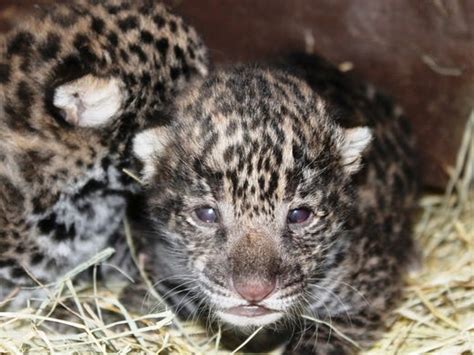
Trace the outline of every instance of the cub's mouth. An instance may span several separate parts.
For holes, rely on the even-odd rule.
[[[261,326],[276,322],[278,320],[283,317],[283,312],[271,309],[261,305],[241,305],[239,306],[231,307],[218,311],[217,314],[223,321],[233,325],[244,327],[247,326]]]

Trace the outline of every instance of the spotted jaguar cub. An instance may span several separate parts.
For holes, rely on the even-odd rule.
[[[368,86],[358,84],[318,57],[299,55],[269,66],[240,66],[219,70],[196,84],[178,99],[169,114],[169,125],[150,129],[139,134],[134,141],[134,150],[143,162],[149,215],[154,224],[154,237],[145,232],[140,239],[159,290],[168,297],[183,316],[198,317],[246,337],[259,326],[272,326],[249,350],[262,352],[263,344],[275,343],[272,334],[286,343],[286,353],[304,354],[351,353],[369,345],[380,329],[383,317],[394,304],[400,293],[401,276],[412,253],[413,246],[410,234],[410,211],[414,204],[417,187],[412,139],[406,121],[388,99]]]
[[[159,122],[160,118],[156,114],[187,81],[207,73],[206,51],[195,31],[155,1],[76,0],[38,9],[37,14],[0,39],[0,302],[14,287],[36,285],[28,273],[43,283],[48,284],[108,245],[114,246],[120,234],[128,196],[137,189],[137,183],[122,171],[131,165],[131,136],[149,121]]]

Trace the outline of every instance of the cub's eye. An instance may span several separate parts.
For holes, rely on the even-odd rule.
[[[288,216],[288,222],[292,224],[302,223],[306,221],[310,218],[312,213],[309,209],[305,208],[297,208],[289,211]]]
[[[195,210],[196,217],[201,221],[207,223],[216,223],[218,218],[217,213],[215,209],[208,206],[204,207],[201,207]]]

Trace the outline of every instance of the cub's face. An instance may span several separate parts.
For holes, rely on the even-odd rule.
[[[346,219],[352,208],[351,194],[347,187],[350,177],[359,167],[361,154],[372,138],[368,128],[343,129],[332,123],[330,110],[321,99],[299,80],[283,73],[254,68],[239,67],[230,71],[218,72],[197,85],[177,101],[175,109],[170,113],[172,125],[145,131],[135,138],[135,151],[144,163],[144,172],[150,216],[154,222],[155,236],[144,241],[149,252],[155,254],[157,278],[174,278],[175,284],[181,284],[187,305],[195,303],[191,308],[196,314],[204,309],[224,322],[242,327],[263,325],[304,313],[308,306],[318,298],[313,289],[326,279],[329,271],[338,267],[350,242],[346,228]]]

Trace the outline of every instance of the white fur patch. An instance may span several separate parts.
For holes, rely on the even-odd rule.
[[[41,250],[48,258],[56,261],[56,270],[44,263],[44,268],[37,266],[32,271],[34,275],[52,281],[59,275],[86,260],[105,248],[112,234],[121,228],[126,206],[126,198],[119,194],[103,195],[102,190],[79,197],[78,194],[90,180],[108,181],[108,188],[120,191],[131,191],[132,187],[124,186],[121,180],[122,172],[112,165],[105,171],[98,160],[95,166],[80,180],[70,184],[63,192],[57,202],[42,214],[30,215],[28,221],[35,225],[53,212],[56,222],[64,225],[69,228],[74,225],[75,238],[58,241],[52,238],[51,233],[37,235],[36,240]]]
[[[372,140],[372,134],[371,130],[367,127],[357,127],[357,128],[344,129],[344,135],[342,144],[341,148],[341,152],[343,160],[343,164],[347,173],[352,174],[359,170],[361,157],[362,154]]]
[[[135,156],[140,159],[144,165],[144,168],[142,176],[143,180],[145,181],[151,178],[155,172],[155,166],[154,162],[155,158],[161,153],[164,148],[165,144],[166,136],[164,129],[156,128],[146,130],[136,135],[133,142],[133,148]]]
[[[225,322],[239,327],[260,326],[267,325],[276,322],[284,315],[280,312],[276,312],[269,314],[256,317],[248,317],[235,315],[220,311],[218,311],[217,314],[219,318]]]
[[[63,110],[65,114],[65,119],[71,124],[82,127],[93,127],[105,124],[111,120],[117,114],[121,107],[124,100],[123,90],[121,88],[121,81],[115,78],[99,78],[92,75],[88,75],[58,87],[55,92],[53,103],[56,107]]]

